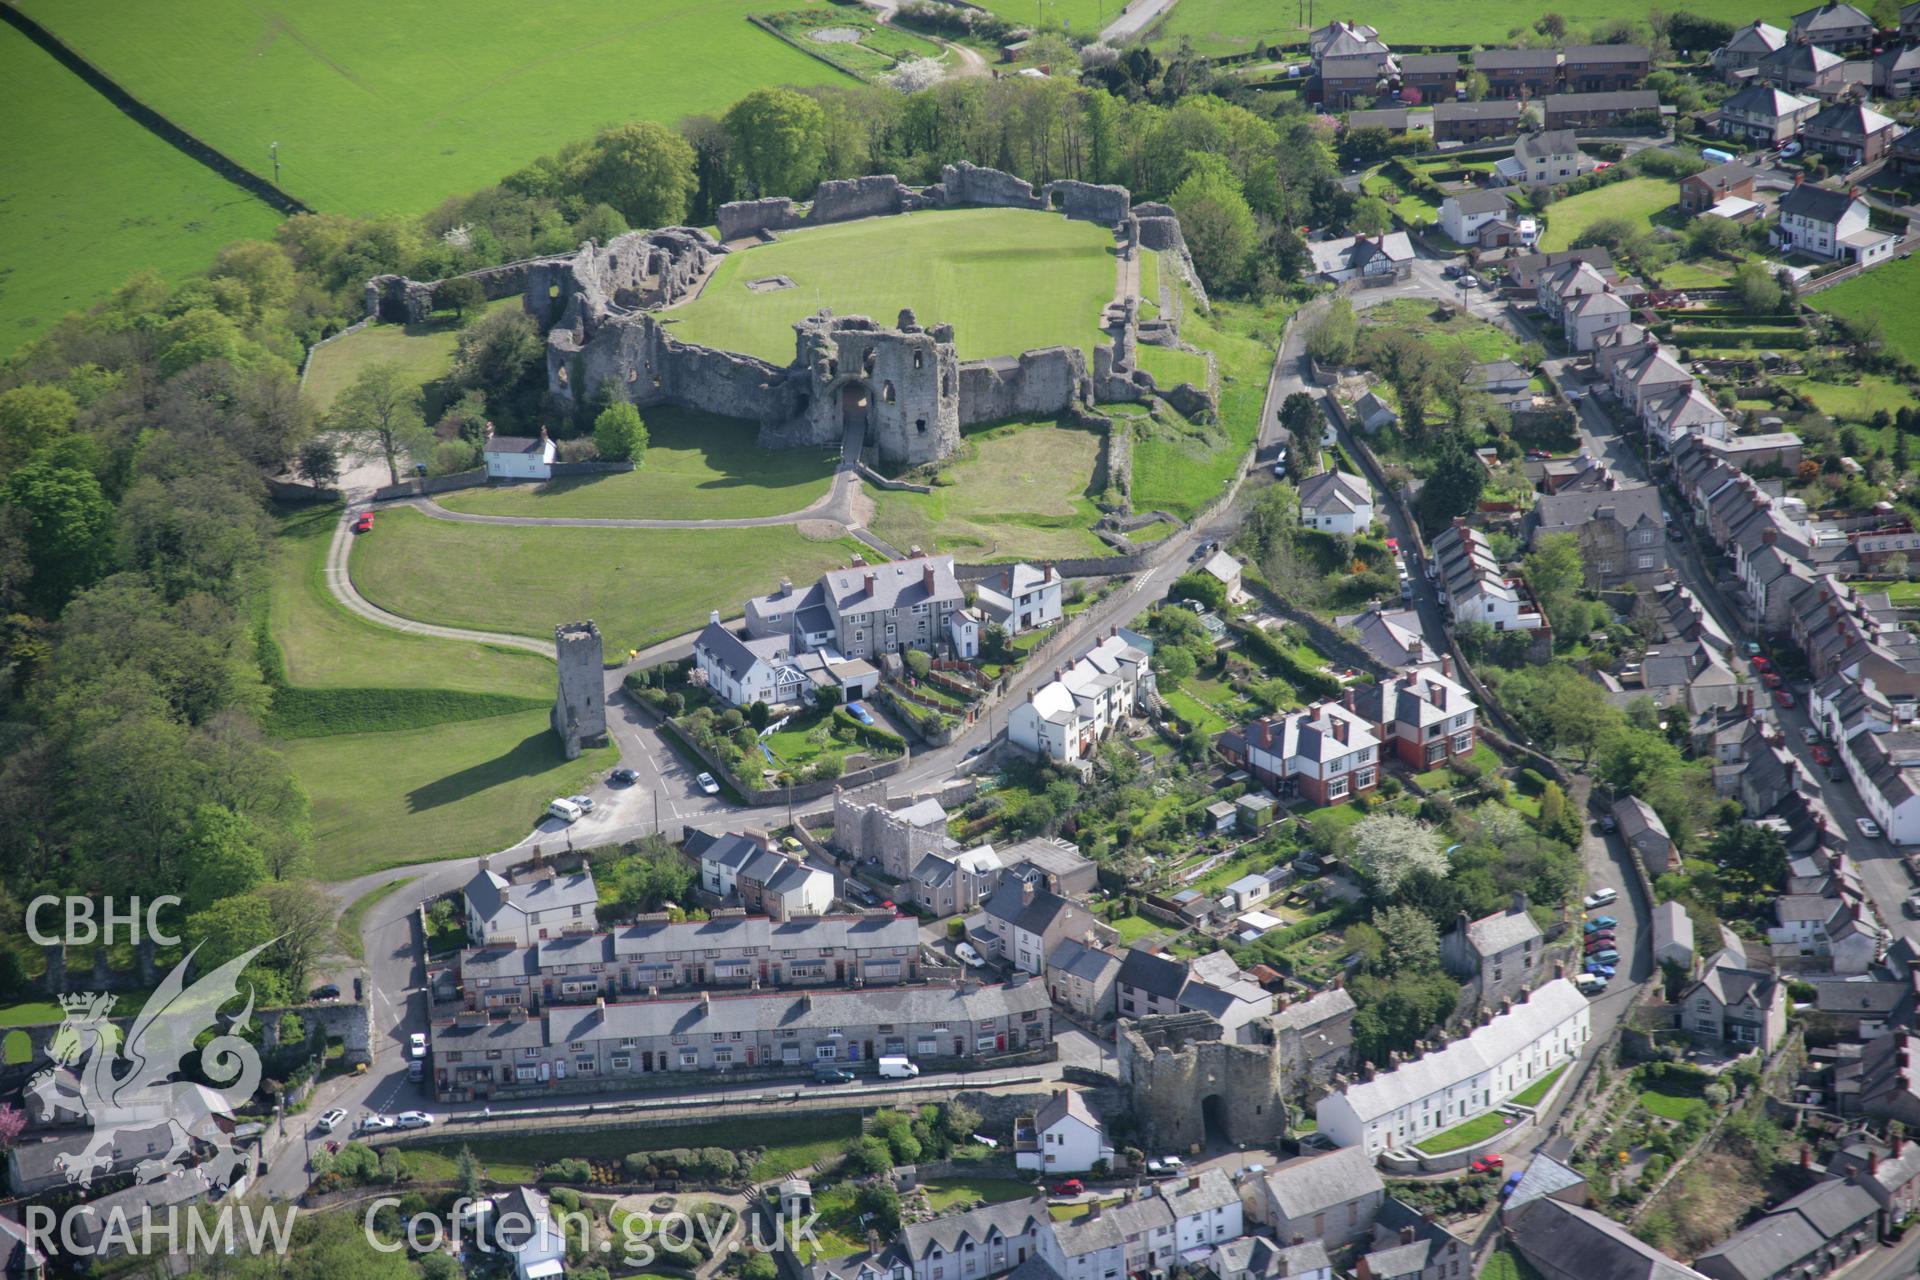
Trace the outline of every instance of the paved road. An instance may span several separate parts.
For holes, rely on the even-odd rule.
[[[1100,34],[1100,42],[1112,45],[1118,45],[1139,35],[1163,14],[1173,8],[1176,0],[1129,0],[1119,17],[1103,28]]]

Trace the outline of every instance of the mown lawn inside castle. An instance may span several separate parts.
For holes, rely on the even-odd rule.
[[[784,367],[795,358],[794,323],[826,306],[838,315],[864,315],[891,326],[902,309],[912,309],[921,325],[951,324],[961,360],[1015,355],[1039,347],[1076,344],[1089,354],[1103,335],[1099,327],[1103,307],[1115,295],[1117,262],[1110,229],[1047,212],[1005,209],[926,210],[787,232],[776,241],[727,255],[697,299],[661,314],[674,320],[673,335],[684,341],[750,354]],[[795,282],[791,289],[755,293],[748,281],[783,275]]]

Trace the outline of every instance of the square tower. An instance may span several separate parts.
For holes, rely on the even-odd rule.
[[[602,745],[607,739],[602,639],[595,624],[590,620],[556,626],[557,698],[551,713],[551,726],[560,739],[567,759],[577,758],[584,745]]]

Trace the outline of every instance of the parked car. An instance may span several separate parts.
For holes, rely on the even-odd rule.
[[[428,1038],[425,1032],[414,1032],[409,1035],[409,1057],[414,1058],[424,1058],[428,1050]]]
[[[1583,908],[1590,910],[1610,904],[1618,897],[1618,891],[1611,887],[1603,887],[1592,892],[1583,899]]]
[[[963,941],[955,945],[955,953],[967,966],[978,967],[984,965],[984,958],[971,944]]]
[[[1882,830],[1875,821],[1869,818],[1862,817],[1855,820],[1855,826],[1862,836],[1869,839],[1878,839],[1882,834]]]
[[[422,1111],[411,1110],[400,1113],[397,1119],[397,1127],[402,1130],[415,1129],[430,1127],[434,1122],[434,1117],[429,1113]]]
[[[1070,1178],[1052,1186],[1049,1193],[1056,1196],[1077,1196],[1083,1194],[1086,1189],[1082,1181],[1076,1178]]]
[[[1750,665],[1756,671],[1764,671],[1770,667],[1770,661],[1755,650],[1750,648]]]
[[[353,526],[353,533],[360,534],[370,532],[374,525],[375,516],[373,512],[368,511],[362,513],[356,520]]]
[[[1615,939],[1609,935],[1603,935],[1586,946],[1584,953],[1588,958],[1597,957],[1603,953],[1614,952],[1615,948]]]
[[[1506,1199],[1517,1187],[1523,1176],[1523,1171],[1515,1171],[1508,1176],[1499,1193],[1502,1200]]]
[[[1779,149],[1779,154],[1784,158],[1790,158],[1799,154],[1802,149],[1802,144],[1796,140],[1788,140]]]
[[[1494,1153],[1475,1158],[1470,1167],[1472,1173],[1481,1174],[1499,1171],[1504,1167],[1504,1157],[1498,1153]]]
[[[639,779],[636,770],[623,766],[615,769],[609,774],[609,781],[618,785],[626,786],[634,784]]]
[[[347,1111],[343,1108],[335,1107],[322,1114],[317,1121],[317,1128],[322,1133],[331,1133],[343,1122],[347,1119]]]
[[[1777,673],[1769,671],[1762,674],[1762,682],[1765,687],[1771,690],[1778,690],[1784,688],[1784,681]]]
[[[1906,898],[1903,903],[1903,908],[1907,916],[1911,918],[1920,918],[1920,895],[1913,895]]]
[[[547,812],[548,815],[569,824],[583,816],[584,811],[569,798],[557,798],[550,802]]]
[[[1590,998],[1598,995],[1605,991],[1608,979],[1595,971],[1590,970],[1575,976],[1574,981],[1577,990]]]
[[[1594,961],[1586,964],[1584,971],[1589,974],[1608,979],[1614,976],[1616,971],[1615,966]]]
[[[1794,697],[1791,692],[1785,689],[1775,689],[1772,694],[1775,702],[1779,707],[1790,709],[1795,705]]]
[[[1611,949],[1607,949],[1589,954],[1589,959],[1608,965],[1616,964],[1619,958],[1618,951]]]
[[[848,713],[861,723],[870,727],[875,724],[874,718],[861,702],[856,701],[847,704]]]
[[[1528,460],[1533,460],[1542,461],[1551,460],[1554,456],[1551,451],[1543,449],[1536,448],[1527,450],[1525,455]]]
[[[1814,745],[1811,749],[1811,754],[1816,764],[1824,766],[1830,765],[1834,762],[1834,758],[1830,750],[1822,745]]]
[[[391,1116],[375,1112],[369,1112],[361,1118],[358,1127],[359,1131],[364,1133],[385,1131],[394,1129],[397,1124],[396,1120]]]
[[[708,772],[701,772],[696,779],[696,785],[701,792],[708,795],[718,795],[720,790],[719,784],[712,774]]]
[[[337,984],[327,983],[314,988],[310,994],[310,999],[314,1001],[329,1001],[338,1000],[341,996],[341,991]]]
[[[820,1063],[813,1068],[813,1081],[819,1084],[843,1084],[852,1082],[856,1077],[852,1071],[827,1063]]]
[[[593,799],[585,794],[578,794],[568,797],[569,801],[580,809],[582,813],[593,812],[595,805]]]
[[[1609,915],[1602,915],[1594,918],[1589,923],[1590,929],[1596,926],[1603,929],[1615,927],[1619,923],[1616,918]]]
[[[1802,726],[1799,731],[1804,743],[1811,746],[1821,741],[1821,734],[1815,726]]]

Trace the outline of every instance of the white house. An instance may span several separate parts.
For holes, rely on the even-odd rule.
[[[1496,179],[1510,184],[1532,186],[1568,181],[1580,175],[1582,159],[1576,131],[1570,129],[1527,133],[1516,140],[1512,155],[1497,162],[1494,170]]]
[[[720,623],[717,609],[710,614],[710,621],[695,640],[694,653],[696,668],[704,676],[707,687],[730,705],[744,707],[759,701],[771,706],[798,702],[808,687],[808,679],[793,659],[789,642],[785,637],[746,638]]]
[[[556,447],[543,425],[537,437],[495,436],[492,425],[488,422],[482,450],[484,465],[489,479],[520,480],[549,480],[556,455]]]
[[[1047,1173],[1085,1173],[1099,1160],[1112,1160],[1112,1148],[1105,1143],[1103,1126],[1078,1091],[1064,1090],[1054,1093],[1032,1118],[1030,1141],[1017,1133],[1016,1166],[1022,1169],[1043,1171]]]
[[[1775,899],[1776,925],[1767,931],[1777,961],[1783,957],[1816,957],[1829,960],[1834,973],[1844,975],[1865,974],[1878,958],[1884,941],[1880,928],[1865,918],[1861,900],[1821,895],[1788,893]]]
[[[1476,242],[1479,228],[1486,223],[1510,217],[1512,202],[1505,193],[1495,190],[1474,190],[1448,196],[1441,205],[1440,220],[1442,229],[1458,244],[1472,244]]]
[[[1877,732],[1871,727],[1862,727],[1843,741],[1842,753],[1848,772],[1872,819],[1881,827],[1887,840],[1897,847],[1920,842],[1920,731]]]
[[[1566,299],[1563,312],[1563,331],[1566,342],[1577,351],[1592,351],[1602,335],[1628,323],[1632,313],[1626,301],[1610,290],[1581,294]]]
[[[1316,275],[1335,284],[1357,279],[1369,279],[1381,282],[1410,276],[1415,254],[1407,233],[1394,232],[1374,237],[1359,236],[1309,243],[1308,249],[1313,259]]]
[[[1084,1217],[1051,1222],[1050,1227],[1039,1232],[1035,1240],[1037,1258],[1047,1264],[1060,1280],[1120,1280],[1126,1273],[1125,1234],[1113,1217],[1101,1215],[1097,1204]]]
[[[1869,208],[1865,200],[1850,192],[1836,191],[1805,182],[1799,182],[1778,201],[1779,223],[1772,236],[1780,247],[1823,259],[1850,258],[1863,267],[1889,258],[1897,237],[1871,229]]]
[[[494,1199],[491,1226],[495,1247],[512,1258],[515,1280],[552,1280],[565,1274],[566,1243],[563,1230],[552,1216],[548,1196],[528,1186],[518,1188]]]
[[[1014,746],[1061,763],[1078,762],[1091,754],[1100,738],[1139,707],[1154,685],[1147,654],[1113,633],[1059,674],[1058,678],[1030,694],[1027,702],[1016,705],[1008,717],[1008,739]]]
[[[516,885],[483,865],[463,888],[467,936],[474,944],[502,940],[525,946],[570,932],[591,932],[597,928],[597,891],[590,870],[561,876],[550,873]]]
[[[989,622],[1000,625],[1012,636],[1059,621],[1063,615],[1061,580],[1051,564],[1040,569],[1022,562],[999,568],[977,584],[975,605]]]
[[[956,657],[970,661],[979,655],[984,637],[985,619],[979,610],[972,608],[955,610],[950,616],[948,625],[949,639]]]
[[[1235,558],[1223,550],[1213,553],[1200,567],[1200,571],[1220,582],[1226,590],[1227,599],[1232,603],[1245,599],[1242,585],[1243,565]]]
[[[1445,1047],[1323,1097],[1315,1107],[1319,1130],[1337,1145],[1361,1147],[1370,1156],[1386,1149],[1410,1145],[1498,1108],[1530,1084],[1574,1058],[1591,1035],[1588,999],[1563,977],[1520,996],[1522,1002]]]
[[[1173,1211],[1177,1252],[1184,1257],[1192,1250],[1209,1250],[1239,1237],[1244,1231],[1244,1211],[1240,1195],[1225,1171],[1217,1167],[1208,1167],[1177,1182],[1161,1184],[1161,1193]]]
[[[1307,527],[1349,536],[1364,532],[1372,522],[1374,513],[1370,488],[1362,477],[1335,470],[1318,473],[1302,481],[1298,489],[1301,521]]]

